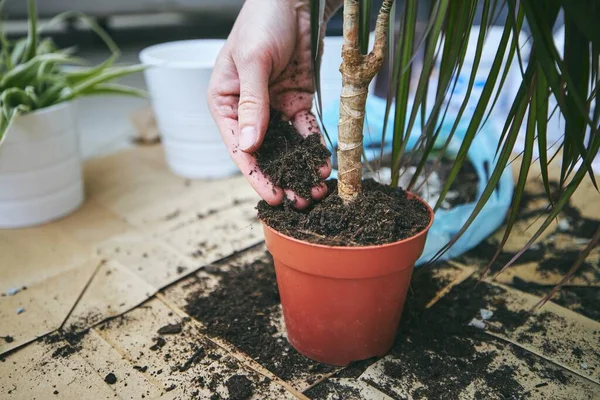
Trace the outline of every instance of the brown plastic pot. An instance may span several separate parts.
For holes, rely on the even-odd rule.
[[[431,221],[425,229],[414,236],[394,243],[377,246],[351,247],[342,247],[319,245],[288,237],[263,224],[267,248],[273,256],[288,338],[293,347],[308,358],[328,364],[343,366],[355,361],[385,355],[393,345],[415,262],[422,254],[428,230],[433,222],[433,211],[422,199],[410,194],[428,207]]]

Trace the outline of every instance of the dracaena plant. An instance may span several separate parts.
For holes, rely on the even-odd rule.
[[[57,16],[43,26],[38,26],[38,21],[35,0],[28,0],[28,32],[27,37],[12,41],[8,40],[4,28],[0,25],[0,144],[11,123],[17,115],[47,107],[83,96],[99,94],[114,94],[138,96],[144,96],[144,92],[130,87],[110,82],[116,79],[141,70],[142,66],[114,66],[115,62],[119,55],[119,49],[111,38],[91,19],[84,15],[74,12],[67,12]],[[48,27],[65,20],[75,18],[88,25],[103,41],[111,51],[111,56],[98,66],[85,67],[85,61],[73,55],[74,48],[59,49],[50,38],[41,38],[40,33]],[[0,3],[0,12],[4,2]]]
[[[385,0],[378,12],[373,49],[367,54],[371,0],[345,0],[343,13],[342,86],[338,132],[338,190],[345,203],[351,202],[361,190],[363,127],[368,86],[387,56],[390,64],[391,80],[382,135],[385,140],[388,115],[394,113],[392,148],[392,185],[397,187],[409,135],[416,123],[420,125],[421,133],[415,145],[415,153],[422,157],[407,189],[411,189],[424,169],[427,160],[431,155],[440,160],[454,135],[470,100],[487,33],[503,7],[507,7],[508,14],[490,71],[467,127],[465,135],[436,207],[440,206],[464,162],[473,140],[490,116],[502,90],[513,60],[518,60],[521,82],[505,120],[496,151],[496,164],[472,214],[456,236],[438,254],[434,261],[456,241],[472,223],[492,194],[506,168],[510,168],[514,146],[522,126],[525,132],[525,147],[503,238],[482,275],[486,274],[497,259],[516,221],[528,176],[533,172],[532,165],[538,162],[549,203],[547,215],[525,246],[499,273],[509,267],[549,226],[587,176],[597,186],[591,164],[600,146],[600,107],[597,94],[600,54],[600,3],[594,0],[549,0],[545,1],[529,0],[468,0],[462,1],[432,0],[424,37],[416,44],[417,11],[424,3],[417,0],[405,0],[401,11],[398,37],[394,37],[394,0]],[[464,63],[467,45],[478,6],[481,12],[481,22],[465,98],[439,155],[438,140],[452,93]],[[546,131],[549,114],[559,112],[564,120],[564,135],[558,151],[549,154]],[[318,62],[319,38],[322,34],[324,0],[311,0],[313,54]],[[567,275],[542,301],[544,302],[571,277],[600,239],[599,228]],[[564,57],[560,56],[551,33],[561,11],[564,15],[565,31]],[[528,64],[524,66],[519,35],[526,21],[529,28],[531,51]],[[548,167],[554,157],[561,157],[558,191],[551,189]],[[434,104],[427,106],[427,95],[434,68],[438,68]],[[417,78],[410,79],[418,49],[423,52]],[[316,64],[317,112],[321,115],[318,68]],[[557,109],[549,110],[550,95],[557,99]],[[533,159],[536,147],[540,156]]]

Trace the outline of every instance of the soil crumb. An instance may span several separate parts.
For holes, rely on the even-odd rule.
[[[258,217],[270,227],[288,236],[314,243],[338,246],[353,246],[376,245],[395,242],[412,236],[423,230],[430,223],[430,216],[427,207],[417,200],[409,198],[403,189],[380,184],[371,179],[363,181],[363,190],[349,206],[344,205],[337,193],[337,180],[327,180],[328,194],[323,200],[314,203],[306,210],[299,211],[294,209],[292,204],[284,202],[281,206],[273,207],[262,201],[257,205]]]
[[[11,343],[15,340],[14,339],[12,336],[8,335],[6,336],[2,336],[4,337],[0,336],[0,338],[1,338],[7,343]]]
[[[179,322],[174,324],[168,324],[160,328],[157,332],[159,334],[177,334],[182,332],[182,326]]]
[[[117,379],[117,378],[115,374],[111,372],[105,376],[104,380],[107,384],[111,384],[111,385],[116,383]]]
[[[318,168],[325,164],[326,160],[331,156],[331,152],[322,144],[320,135],[312,134],[305,138],[300,135],[291,122],[282,120],[280,112],[271,110],[270,122],[262,144],[258,151],[254,153],[258,166],[263,173],[270,178],[274,185],[286,189],[291,189],[300,196],[307,199],[311,198],[310,191],[312,187],[319,185],[322,181]]]
[[[245,400],[250,398],[253,394],[252,383],[246,376],[242,375],[234,375],[226,381],[226,386],[229,392],[229,399],[234,400]]]

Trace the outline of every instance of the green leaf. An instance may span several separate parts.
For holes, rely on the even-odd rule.
[[[519,130],[528,106],[530,96],[531,88],[529,88],[527,96],[523,96],[515,114],[512,118],[512,122],[510,126],[510,132],[507,137],[506,141],[500,154],[496,161],[496,165],[485,187],[481,196],[469,217],[458,232],[449,243],[442,247],[429,263],[437,261],[441,255],[445,253],[465,232],[479,214],[495,190],[498,183],[501,177],[504,172],[513,150],[517,138],[519,134]]]
[[[36,56],[25,63],[18,65],[13,69],[7,72],[0,81],[0,88],[19,87],[25,87],[37,74],[38,69],[43,62],[52,62],[56,64],[79,64],[83,62],[81,59],[56,53],[50,53]]]
[[[482,54],[488,28],[487,24],[480,26],[472,68],[464,99],[456,116],[455,120],[444,145],[431,171],[432,172],[437,169],[460,123],[465,110],[471,99],[471,95],[475,82]],[[443,120],[450,104],[449,100],[442,119],[434,136],[434,139],[429,142],[424,150],[425,154],[429,154],[432,150],[442,127]],[[423,157],[417,168],[408,186],[409,191],[417,181],[427,161],[427,157]],[[491,5],[490,0],[485,0],[482,9],[481,21],[487,21],[491,13]],[[459,69],[456,74],[457,76],[461,73]],[[423,179],[423,183],[427,181],[427,179]]]
[[[466,52],[469,34],[475,14],[476,1],[460,3],[463,8],[456,7],[450,8],[452,12],[448,14],[446,24],[446,34],[439,69],[435,103],[429,116],[415,145],[417,151],[413,151],[413,157],[423,154],[423,157],[427,157],[433,149],[439,136],[445,118],[456,87]],[[417,170],[413,176],[412,184],[420,174],[425,164],[425,160],[421,159],[417,166]],[[440,121],[439,114],[444,103],[446,104]],[[400,165],[396,163],[394,167],[399,169]],[[456,43],[461,43],[457,47]]]
[[[27,39],[25,38],[17,41],[15,44],[11,54],[11,61],[13,66],[16,65],[20,64],[26,49],[27,43]]]
[[[49,86],[40,96],[39,100],[39,104],[40,108],[47,107],[59,103],[62,92],[70,92],[70,88],[67,87],[65,83],[61,81],[57,81]]]
[[[362,54],[364,55],[368,53],[369,45],[370,26],[372,5],[372,0],[360,0],[359,17],[359,46]],[[390,25],[394,25],[391,22]],[[393,16],[392,19],[393,22]]]
[[[66,81],[71,85],[75,85],[84,81],[90,79],[99,75],[105,70],[113,66],[114,63],[119,55],[113,54],[103,62],[95,67],[87,68],[82,68],[75,70],[63,72]]]
[[[81,92],[81,95],[123,95],[136,97],[147,98],[147,92],[143,90],[131,87],[124,85],[112,83],[100,83],[85,90]]]
[[[11,88],[4,90],[0,96],[0,100],[3,106],[6,106],[10,108],[15,108],[20,105],[32,108],[35,106],[35,99],[31,97],[31,94],[22,89],[18,88]]]
[[[324,19],[324,15],[326,0],[310,0],[311,43],[311,48],[313,76],[313,81],[315,89],[316,99],[315,106],[320,123],[324,134],[333,150],[333,143],[325,127],[323,116],[321,84],[320,70],[321,54],[321,38],[323,36]]]
[[[552,195],[549,182],[547,151],[548,146],[547,139],[547,123],[549,96],[549,91],[546,79],[540,67],[538,65],[536,78],[537,80],[537,85],[535,91],[537,110],[537,135],[539,159],[539,163],[541,171],[542,180],[547,196],[552,203]]]
[[[457,154],[455,162],[440,194],[440,200],[436,205],[436,209],[440,206],[448,191],[455,179],[462,165],[467,158],[467,154],[473,140],[481,125],[482,118],[488,106],[490,99],[495,87],[500,69],[503,65],[505,50],[511,35],[512,29],[509,21],[505,25],[500,42],[498,51],[491,66],[489,74],[468,126],[462,143]],[[526,92],[526,88],[522,85],[513,104],[513,106],[507,117],[506,124],[503,131],[507,131],[511,120],[513,119],[517,111],[517,106],[520,102],[519,97],[525,96]]]
[[[103,42],[113,54],[120,54],[119,48],[107,32],[90,17],[78,11],[68,11],[55,16],[46,23],[40,26],[39,31],[40,33],[51,27],[69,20],[75,20],[80,21],[89,27]]]
[[[60,101],[64,101],[69,100],[79,95],[84,93],[89,89],[101,83],[104,83],[113,80],[138,72],[143,71],[146,67],[143,65],[132,65],[134,66],[120,67],[113,67],[105,70],[98,74],[75,85],[69,93],[62,94],[59,98]]]
[[[482,273],[481,278],[485,276],[497,259],[505,245],[509,237],[514,225],[518,218],[524,192],[531,165],[533,153],[536,129],[537,115],[537,97],[533,95],[529,111],[527,126],[526,131],[525,143],[518,180],[513,192],[513,197],[505,230],[503,237],[498,247],[496,252]]]
[[[28,0],[28,30],[27,43],[22,61],[26,62],[32,59],[36,55],[37,43],[38,39],[37,24],[37,20],[38,18],[37,13],[36,0]]]
[[[409,62],[412,57],[418,5],[417,0],[406,0],[401,35],[398,40],[399,50],[396,54],[396,59],[394,64],[396,79],[395,108],[394,133],[392,144],[392,181],[391,185],[395,188],[398,184],[399,170],[396,166],[399,162],[407,141],[406,124],[406,112],[408,101],[412,68]]]

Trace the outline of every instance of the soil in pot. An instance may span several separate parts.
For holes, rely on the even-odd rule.
[[[257,206],[259,219],[279,232],[292,237],[314,243],[339,246],[354,246],[377,245],[394,242],[411,237],[421,231],[429,224],[430,218],[427,208],[418,200],[411,198],[402,188],[392,188],[370,179],[363,181],[363,190],[352,204],[345,206],[337,194],[337,180],[327,180],[328,194],[322,200],[313,202],[306,210],[296,210],[290,201],[285,201],[281,206],[273,207],[262,201]],[[311,135],[304,139],[291,123],[281,120],[279,115],[272,113],[272,117],[262,146],[255,154],[259,168],[271,179],[276,186],[293,190],[302,197],[310,198],[310,189],[322,182],[318,169],[331,154],[320,141],[319,135]]]
[[[259,219],[279,232],[298,239],[320,244],[339,246],[354,246],[377,245],[394,242],[411,237],[423,230],[429,223],[430,218],[427,208],[418,200],[409,197],[404,190],[383,185],[371,179],[363,181],[363,192],[350,204],[345,206],[337,194],[337,180],[327,180],[328,194],[323,200],[313,203],[307,210],[297,211],[289,202],[277,207],[272,207],[262,200],[257,206]]]

